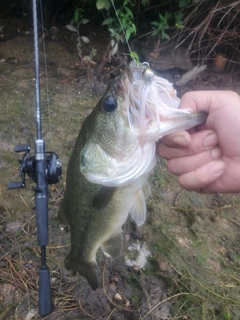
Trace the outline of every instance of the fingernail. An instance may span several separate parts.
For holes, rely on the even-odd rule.
[[[209,167],[211,173],[214,174],[221,174],[219,173],[223,172],[225,165],[222,161],[215,161],[210,167],[210,169]]]
[[[216,133],[215,132],[211,132],[213,133],[208,134],[206,138],[204,139],[203,144],[206,147],[213,147],[217,145],[218,143],[218,138]]]
[[[174,136],[172,140],[173,140],[174,144],[178,145],[179,146],[187,146],[188,144],[186,139],[185,136],[181,135],[178,135]]]
[[[217,147],[215,149],[214,147],[211,151],[211,154],[213,159],[218,159],[222,156],[222,152],[221,148]]]

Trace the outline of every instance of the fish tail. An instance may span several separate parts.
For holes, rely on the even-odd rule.
[[[79,272],[79,274],[87,279],[88,283],[94,291],[95,290],[99,287],[99,274],[97,264],[94,262],[87,262],[79,261],[79,259],[72,258],[69,253],[68,255],[65,259],[65,268],[74,272]]]

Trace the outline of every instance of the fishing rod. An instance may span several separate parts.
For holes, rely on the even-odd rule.
[[[38,43],[37,18],[37,11],[36,0],[33,0],[33,18],[34,40],[35,75],[36,95],[36,139],[34,145],[34,155],[30,157],[30,147],[27,145],[17,145],[14,150],[17,153],[25,153],[19,162],[21,182],[13,181],[9,183],[8,188],[11,189],[21,188],[25,186],[25,173],[37,184],[34,190],[35,194],[35,207],[36,215],[37,237],[38,244],[41,248],[41,267],[39,271],[39,288],[38,311],[41,316],[46,316],[52,312],[52,304],[50,280],[50,275],[46,260],[46,247],[48,243],[48,185],[57,183],[60,179],[62,174],[62,167],[61,162],[56,153],[45,151],[45,143],[42,137],[41,106],[40,101],[40,87],[39,66]]]

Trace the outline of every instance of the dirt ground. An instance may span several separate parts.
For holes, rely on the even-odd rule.
[[[53,305],[53,313],[43,319],[121,319],[125,320],[162,319],[180,319],[184,320],[213,319],[223,320],[240,319],[240,213],[240,195],[201,195],[184,191],[178,185],[175,177],[168,172],[164,161],[160,160],[155,172],[151,178],[152,194],[147,204],[148,214],[146,223],[139,229],[129,220],[124,227],[125,241],[125,250],[132,242],[146,245],[151,254],[144,269],[138,272],[125,265],[124,254],[116,260],[106,259],[99,251],[98,262],[102,276],[102,287],[93,292],[84,278],[73,276],[64,267],[64,259],[70,247],[70,235],[69,228],[60,224],[57,218],[58,205],[63,194],[67,165],[70,153],[83,120],[95,105],[104,90],[109,77],[99,77],[96,71],[102,60],[108,44],[106,34],[97,30],[88,31],[90,45],[85,47],[86,53],[93,47],[97,49],[97,55],[92,60],[97,63],[88,68],[88,72],[82,68],[76,49],[76,44],[69,31],[62,28],[55,37],[48,35],[46,39],[46,62],[44,61],[43,46],[40,41],[40,59],[43,137],[46,143],[46,149],[58,153],[63,165],[63,177],[58,184],[49,187],[50,196],[49,211],[49,245],[47,249],[48,263],[50,270]],[[28,144],[33,149],[35,137],[35,93],[33,47],[33,37],[31,31],[14,34],[0,42],[0,215],[0,319],[14,319],[21,320],[40,319],[37,308],[38,298],[38,272],[40,265],[40,253],[37,243],[33,191],[34,183],[27,177],[25,189],[7,190],[8,183],[13,180],[19,181],[17,156],[14,152],[14,147],[18,144]],[[190,90],[209,89],[230,89],[239,92],[240,78],[237,73],[229,73],[217,74],[208,69],[196,79],[178,89],[179,96]]]

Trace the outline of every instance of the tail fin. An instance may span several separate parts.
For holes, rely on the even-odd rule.
[[[99,274],[97,264],[94,262],[83,262],[75,259],[71,257],[69,252],[69,254],[65,259],[65,268],[74,272],[79,272],[79,274],[87,279],[88,283],[91,287],[94,291],[95,290],[99,287]]]

